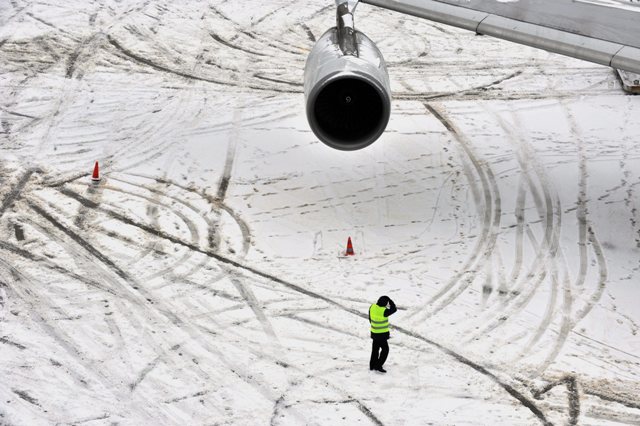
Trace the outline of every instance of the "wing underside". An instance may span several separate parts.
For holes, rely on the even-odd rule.
[[[640,74],[640,9],[608,7],[590,2],[573,0],[521,0],[517,1],[477,0],[361,0],[365,3],[473,31],[479,34],[487,35],[631,72]]]

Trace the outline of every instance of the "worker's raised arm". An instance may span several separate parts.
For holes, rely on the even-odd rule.
[[[383,316],[387,317],[396,312],[397,310],[395,303],[389,298],[389,308],[385,309]]]

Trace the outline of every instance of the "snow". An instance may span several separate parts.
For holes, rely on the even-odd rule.
[[[580,2],[606,6],[611,7],[628,10],[633,12],[637,12],[640,5],[639,5],[637,1],[631,0],[579,0]]]
[[[0,4],[0,425],[76,424],[363,424],[392,425],[539,424],[640,424],[640,312],[640,216],[637,193],[640,182],[640,98],[624,94],[613,70],[360,5],[356,25],[379,45],[388,62],[395,100],[388,129],[376,144],[357,152],[338,152],[316,141],[304,118],[301,71],[313,40],[334,22],[333,6],[320,2],[206,2],[120,1],[52,3],[16,0]],[[367,309],[382,294],[390,295],[400,309],[391,319],[392,335],[386,375],[370,372]],[[101,163],[102,182],[95,186],[89,177],[96,159]],[[350,235],[357,255],[341,256]]]

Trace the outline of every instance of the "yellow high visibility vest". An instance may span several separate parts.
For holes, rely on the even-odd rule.
[[[370,321],[370,331],[377,334],[389,332],[389,322],[388,317],[383,316],[386,309],[385,307],[381,307],[376,304],[372,304],[369,311]]]

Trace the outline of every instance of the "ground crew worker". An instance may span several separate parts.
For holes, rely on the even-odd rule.
[[[387,372],[382,368],[388,356],[389,349],[387,341],[390,335],[389,330],[389,322],[388,317],[397,311],[395,304],[388,296],[383,296],[378,299],[377,304],[372,304],[369,309],[369,317],[372,342],[372,348],[370,362],[370,370],[376,370],[383,373]]]

